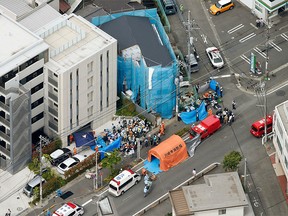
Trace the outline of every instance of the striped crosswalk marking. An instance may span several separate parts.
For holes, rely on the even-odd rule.
[[[250,59],[246,56],[243,54],[239,57],[241,58],[249,64],[250,64]]]
[[[282,50],[282,48],[281,48],[272,41],[270,41],[269,44],[279,52],[283,51]]]
[[[260,55],[264,58],[266,58],[266,53],[262,52],[258,47],[255,47],[254,50]]]
[[[281,35],[284,39],[288,41],[288,36],[284,33],[281,34]]]
[[[254,37],[255,36],[257,35],[254,33],[252,33],[240,39],[239,42],[242,43]]]

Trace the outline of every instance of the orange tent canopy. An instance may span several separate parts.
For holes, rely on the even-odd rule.
[[[173,135],[167,139],[159,144],[159,145],[149,150],[148,155],[148,161],[151,162],[151,160],[152,156],[153,156],[159,159],[160,163],[160,168],[162,171],[166,171],[175,166],[183,161],[188,158],[188,155],[185,142],[184,141],[180,136],[176,135]]]

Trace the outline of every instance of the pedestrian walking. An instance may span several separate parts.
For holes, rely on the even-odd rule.
[[[231,114],[228,119],[229,126],[233,125],[232,124],[232,121],[233,117]]]
[[[232,109],[235,110],[236,110],[236,103],[234,99],[232,102]]]
[[[221,85],[220,90],[220,95],[218,96],[223,97],[223,87]]]
[[[195,167],[192,171],[192,176],[195,177],[197,173]]]
[[[264,20],[261,18],[260,17],[259,23],[259,27],[263,27],[264,25]]]
[[[260,20],[258,19],[256,19],[256,27],[259,28],[260,26]]]
[[[196,114],[196,121],[199,121],[199,113],[197,109]]]
[[[224,124],[227,124],[228,122],[228,116],[226,114],[224,117]]]

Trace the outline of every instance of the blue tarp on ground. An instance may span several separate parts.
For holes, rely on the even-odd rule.
[[[158,158],[154,157],[153,157],[150,163],[148,160],[145,160],[144,163],[144,168],[150,172],[156,175],[157,174],[163,171],[161,170],[160,169],[160,162]]]
[[[75,141],[76,145],[76,147],[87,146],[93,145],[95,144],[94,141],[94,137],[93,132],[81,131],[79,132],[77,132],[73,133],[73,137]]]
[[[107,145],[106,144],[102,138],[101,136],[98,136],[93,146],[91,146],[91,149],[95,151],[96,143],[100,152],[100,159],[102,160],[105,156],[105,152],[111,152],[115,149],[120,149],[122,139],[121,137],[117,139],[113,142],[111,144]]]
[[[184,112],[180,113],[181,120],[186,124],[191,124],[195,122],[196,122],[196,115],[198,111],[199,120],[202,120],[206,118],[208,114],[205,108],[205,104],[203,101],[200,106],[195,110],[188,112]]]

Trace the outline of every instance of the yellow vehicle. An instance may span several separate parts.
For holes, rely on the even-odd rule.
[[[215,3],[217,4],[212,5],[209,10],[211,14],[215,15],[219,15],[219,14],[228,10],[232,10],[235,6],[233,2],[230,0],[221,0],[217,2]]]

